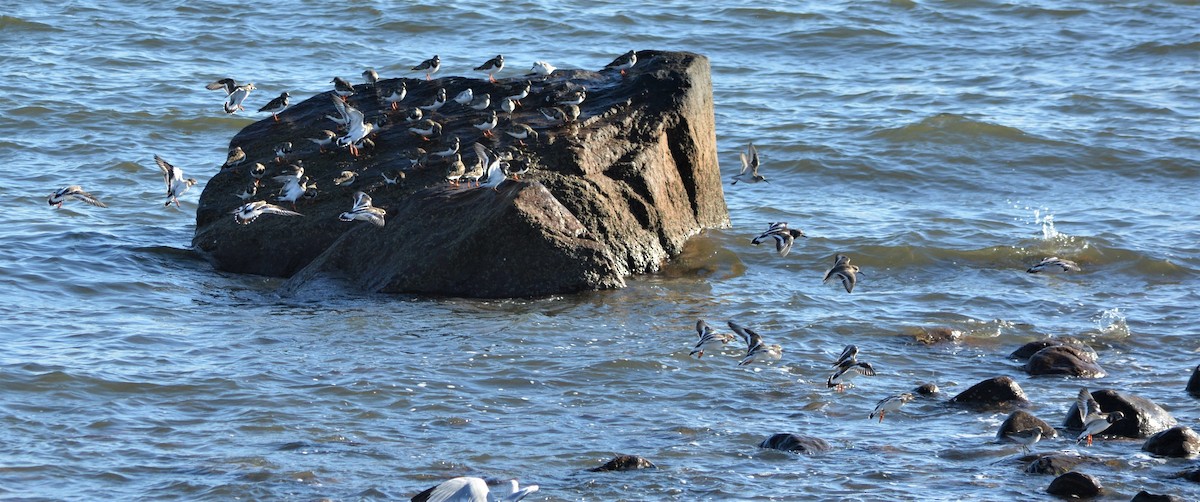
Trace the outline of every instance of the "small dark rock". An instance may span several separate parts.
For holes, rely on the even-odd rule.
[[[1052,438],[1057,435],[1057,431],[1046,422],[1023,410],[1016,410],[1009,415],[1001,425],[997,433],[997,439],[1004,440],[1007,433],[1036,428],[1041,430],[1043,438]]]
[[[1194,482],[1200,483],[1200,467],[1184,470],[1177,474],[1176,477],[1189,481]]]
[[[927,397],[932,396],[937,394],[941,391],[936,384],[932,383],[924,383],[914,389],[913,392],[918,395]]]
[[[1070,456],[1059,453],[1052,453],[1041,456],[1032,462],[1026,467],[1025,472],[1033,474],[1042,474],[1061,475],[1070,471],[1080,464],[1088,460],[1084,457]]]
[[[811,454],[825,452],[831,450],[830,446],[825,440],[814,437],[788,433],[778,433],[763,441],[758,446],[761,448],[772,449],[796,453]]]
[[[601,466],[591,469],[592,472],[615,471],[626,471],[653,468],[657,470],[657,466],[648,460],[642,457],[634,455],[617,455],[613,459]]]
[[[1018,384],[1011,377],[1003,376],[986,380],[974,385],[951,399],[951,402],[976,407],[988,408],[1014,406],[1027,406],[1029,402],[1025,394]]]
[[[1048,493],[1062,497],[1072,497],[1076,498],[1093,497],[1098,496],[1103,490],[1103,488],[1098,480],[1092,476],[1083,473],[1071,471],[1059,476],[1052,481],[1047,489]]]
[[[1016,359],[1027,359],[1037,352],[1047,347],[1054,346],[1071,346],[1080,349],[1081,353],[1081,357],[1091,362],[1097,361],[1098,357],[1094,350],[1084,342],[1075,338],[1063,336],[1051,338],[1027,343],[1009,355],[1009,358]]]
[[[926,345],[932,345],[944,342],[950,342],[957,341],[963,334],[959,331],[944,327],[927,328],[921,327],[914,330],[913,337],[914,341]]]
[[[1074,346],[1068,345],[1054,345],[1042,349],[1030,356],[1025,366],[1026,372],[1031,375],[1063,375],[1086,378],[1103,378],[1107,373],[1096,363],[1086,359],[1087,352]]]
[[[1187,426],[1176,426],[1155,434],[1147,439],[1141,449],[1156,455],[1171,457],[1190,457],[1200,453],[1200,436]]]
[[[1200,397],[1200,364],[1194,370],[1187,384],[1186,391],[1194,397]]]
[[[1144,490],[1134,496],[1131,500],[1131,502],[1183,502],[1184,499],[1171,495],[1152,494]]]
[[[1103,413],[1123,412],[1124,418],[1113,423],[1102,435],[1117,436],[1131,438],[1145,438],[1174,426],[1178,423],[1167,411],[1148,399],[1108,389],[1102,389],[1090,393]],[[1077,406],[1074,402],[1067,412],[1067,417],[1063,424],[1064,428],[1077,431],[1083,429],[1078,415]]]

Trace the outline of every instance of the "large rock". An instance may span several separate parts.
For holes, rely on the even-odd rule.
[[[1047,347],[1065,345],[1074,347],[1080,350],[1083,358],[1091,362],[1097,361],[1098,357],[1095,351],[1083,341],[1073,337],[1065,336],[1057,336],[1027,343],[1010,354],[1009,357],[1015,359],[1027,359],[1037,352]]]
[[[1040,429],[1043,439],[1053,438],[1057,436],[1057,432],[1051,425],[1030,413],[1024,410],[1016,410],[1009,415],[999,428],[997,432],[997,438],[1003,440],[1007,439],[1006,435],[1011,432],[1018,432],[1035,428]]]
[[[1000,408],[1014,406],[1027,406],[1029,402],[1021,387],[1010,377],[1002,376],[988,379],[974,385],[951,399],[952,403],[978,408]]]
[[[1062,453],[1045,453],[1029,463],[1026,467],[1025,472],[1033,474],[1049,474],[1058,476],[1070,471],[1080,464],[1087,462],[1093,461],[1093,459]]]
[[[1103,488],[1099,481],[1093,476],[1075,471],[1071,471],[1061,475],[1054,479],[1047,488],[1047,492],[1060,497],[1073,498],[1090,498],[1098,496],[1103,492]]]
[[[1190,428],[1185,426],[1176,426],[1155,434],[1148,438],[1141,449],[1156,455],[1171,457],[1191,457],[1200,453],[1200,436]]]
[[[1091,396],[1099,406],[1100,410],[1105,413],[1121,411],[1124,417],[1110,425],[1102,434],[1106,436],[1117,436],[1131,438],[1145,438],[1176,425],[1176,421],[1167,411],[1148,399],[1108,389],[1092,391]],[[1076,431],[1083,429],[1078,415],[1077,404],[1073,403],[1067,412],[1067,417],[1063,424],[1064,428]]]
[[[758,445],[760,448],[773,449],[795,453],[810,454],[827,452],[831,449],[829,444],[824,440],[819,438],[789,433],[779,433],[771,436],[763,441]]]
[[[342,149],[323,154],[308,140],[334,124],[323,116],[335,113],[332,91],[312,97],[281,113],[279,123],[267,118],[244,128],[229,144],[244,149],[249,159],[239,170],[215,174],[200,197],[193,247],[222,271],[295,278],[290,285],[293,290],[315,275],[338,275],[369,291],[488,297],[533,296],[623,286],[626,276],[652,272],[681,251],[685,241],[705,228],[729,226],[718,164],[710,72],[707,58],[691,53],[640,51],[637,65],[624,76],[616,71],[559,70],[547,78],[534,77],[532,89],[510,120],[531,125],[540,135],[525,146],[503,132],[489,139],[471,125],[481,113],[450,101],[434,117],[444,125],[443,134],[429,142],[408,131],[405,108],[394,112],[377,98],[404,82],[408,89],[405,107],[429,103],[439,86],[451,97],[468,88],[493,96],[493,107],[527,81],[525,76],[489,81],[454,77],[433,80],[397,79],[379,81],[377,90],[360,84],[348,102],[364,113],[368,121],[385,118],[380,131],[358,159]],[[459,136],[463,160],[468,166],[476,162],[471,144],[479,142],[496,151],[507,151],[535,167],[518,181],[507,181],[496,190],[452,188],[445,182],[445,163],[430,159],[423,168],[409,170],[402,186],[383,186],[381,174],[410,168],[410,153],[420,146],[433,152]],[[274,146],[289,140],[296,150],[287,161],[302,160],[305,173],[319,187],[314,199],[302,201],[297,208],[305,217],[263,217],[247,226],[236,225],[229,212],[243,202],[235,197],[250,185],[249,167],[257,161],[272,167],[256,199],[263,199],[277,189]],[[537,111],[568,85],[587,86],[579,120],[563,126],[544,117]],[[342,223],[336,216],[350,209],[354,191],[368,191],[375,205],[387,209],[386,226],[380,229],[363,222]],[[350,186],[335,186],[331,180],[346,170],[359,174]],[[498,131],[509,123],[502,117]]]
[[[1031,375],[1061,375],[1085,378],[1103,378],[1107,373],[1092,359],[1088,360],[1089,352],[1072,345],[1053,345],[1041,349],[1029,357],[1025,367],[1026,372]]]
[[[1200,364],[1194,369],[1186,387],[1186,391],[1194,397],[1200,397]]]

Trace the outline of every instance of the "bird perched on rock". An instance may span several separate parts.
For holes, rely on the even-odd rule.
[[[341,172],[333,181],[335,185],[340,186],[353,184],[358,174],[353,171],[350,171],[346,170]]]
[[[478,71],[483,71],[487,72],[489,81],[495,83],[496,81],[494,75],[502,70],[504,66],[504,59],[503,55],[497,55],[497,56],[487,61],[473,70]]]
[[[635,51],[631,50],[604,67],[606,69],[615,69],[620,71],[621,75],[625,75],[627,70],[633,67],[637,62],[637,57]]]
[[[319,147],[320,152],[325,152],[328,147],[332,145],[338,135],[334,131],[325,129],[318,132],[318,138],[307,138]]]
[[[234,215],[235,222],[245,225],[254,221],[260,216],[264,214],[269,214],[285,216],[302,216],[301,214],[269,203],[265,201],[254,201],[245,204],[235,209],[230,213]]]
[[[470,104],[473,100],[473,93],[472,89],[468,88],[460,92],[453,100],[460,105],[466,106]]]
[[[348,97],[355,93],[354,86],[348,81],[340,77],[335,76],[330,82],[334,84],[334,91],[336,95],[340,97],[343,101],[347,101]]]
[[[108,206],[95,197],[82,189],[81,185],[70,185],[59,189],[49,196],[48,201],[49,205],[61,208],[62,204],[68,199],[74,199],[98,207],[105,208]]]
[[[281,164],[285,163],[287,161],[287,157],[293,152],[293,144],[289,141],[284,141],[277,144],[274,148],[275,159],[276,163]]]
[[[411,69],[414,71],[425,71],[427,81],[431,79],[432,74],[437,72],[440,68],[441,63],[439,55],[434,55],[433,57],[422,62]]]
[[[168,206],[173,202],[179,207],[178,197],[188,190],[191,187],[197,183],[197,180],[193,178],[184,179],[182,169],[177,168],[166,161],[156,154],[154,160],[161,170],[165,180],[167,200],[164,206]]]
[[[361,190],[354,194],[354,203],[352,209],[339,215],[339,220],[347,222],[358,220],[367,221],[379,227],[383,227],[385,223],[386,210],[372,206],[372,198]]]
[[[272,113],[274,121],[279,122],[278,114],[287,109],[290,105],[290,94],[287,92],[282,92],[279,96],[271,100],[264,106],[257,111],[262,112]]]
[[[398,110],[399,104],[407,95],[407,89],[404,81],[400,81],[398,86],[392,89],[388,94],[383,97],[383,101],[389,104],[393,111]]]
[[[375,86],[379,79],[377,71],[372,68],[368,68],[362,72],[362,76],[366,84],[373,87]]]
[[[443,158],[448,157],[458,152],[460,145],[460,140],[458,136],[454,136],[452,139],[443,149],[432,152],[432,154]]]
[[[734,340],[734,335],[727,333],[718,333],[713,330],[710,325],[703,320],[697,320],[696,328],[698,339],[688,356],[696,355],[698,359],[703,357],[705,350],[719,348]]]
[[[247,158],[246,154],[240,146],[236,146],[228,152],[227,158],[225,162],[221,167],[221,171],[225,171],[227,169],[233,169],[245,162]]]
[[[520,100],[521,100],[528,96],[531,89],[531,82],[527,80],[524,84],[520,84],[516,89],[515,87],[513,94],[506,96],[506,99],[514,101],[516,105],[520,105]]]
[[[1086,388],[1081,388],[1077,396],[1076,407],[1083,429],[1077,438],[1077,443],[1086,440],[1088,446],[1093,445],[1093,436],[1104,432],[1114,423],[1124,418],[1124,412],[1116,411],[1109,413],[1103,413]]]
[[[1042,430],[1038,427],[1033,427],[1028,429],[1024,429],[1019,431],[1010,431],[1005,433],[1004,437],[1021,445],[1024,452],[1028,453],[1032,445],[1040,441],[1043,437]]]
[[[752,330],[744,327],[732,321],[727,321],[728,326],[746,342],[748,347],[746,355],[738,364],[740,366],[749,364],[756,361],[776,361],[782,358],[782,347],[777,344],[768,345],[764,343],[761,336]]]
[[[476,95],[472,101],[468,106],[470,108],[477,111],[486,110],[490,105],[490,93],[481,93]]]
[[[512,122],[504,131],[507,135],[519,140],[520,145],[524,145],[524,140],[530,138],[537,138],[539,133],[530,126],[523,123]]]
[[[441,124],[431,119],[426,119],[419,122],[409,128],[409,131],[422,137],[425,141],[429,141],[431,137],[440,136],[441,134],[442,128]]]
[[[824,284],[830,279],[835,277],[839,279],[847,293],[852,293],[856,283],[856,278],[861,269],[857,266],[849,264],[849,258],[839,253],[835,258],[835,265],[827,271],[822,282]]]
[[[758,174],[760,163],[756,147],[750,142],[746,153],[740,153],[741,168],[740,173],[734,176],[734,181],[730,184],[735,186],[739,180],[747,183],[767,182],[766,178]]]
[[[496,127],[498,119],[495,111],[489,111],[488,114],[475,121],[472,122],[472,126],[480,130],[485,137],[494,137],[492,130]]]
[[[228,114],[232,114],[238,111],[245,111],[243,104],[244,101],[251,91],[257,89],[253,83],[248,83],[237,87],[227,97],[224,107],[224,111]]]
[[[444,106],[447,101],[447,94],[445,88],[439,88],[436,93],[433,101],[429,104],[419,106],[420,109],[430,112],[431,115],[443,106]]]
[[[496,190],[506,177],[501,168],[501,159],[492,151],[476,141],[473,145],[477,158],[487,180],[482,186]]]
[[[773,238],[776,242],[777,253],[782,257],[788,255],[796,237],[808,237],[799,229],[789,228],[787,222],[771,222],[768,229],[750,242],[754,245],[759,245],[768,238]]]
[[[534,62],[530,71],[529,75],[534,75],[547,77],[553,73],[556,69],[556,67],[545,61],[539,61]]]
[[[466,171],[466,165],[462,162],[460,154],[456,153],[454,155],[453,153],[454,159],[448,166],[446,172],[446,179],[452,186],[456,187],[460,186],[459,181]]]
[[[260,184],[262,179],[265,175],[267,170],[265,165],[261,163],[255,163],[251,170],[251,175],[254,180],[253,185],[255,188],[255,193],[257,188]]]

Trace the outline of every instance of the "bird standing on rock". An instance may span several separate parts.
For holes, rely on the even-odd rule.
[[[495,83],[496,81],[494,75],[502,70],[504,66],[504,59],[503,55],[497,55],[497,56],[487,61],[473,70],[478,71],[486,71],[488,74],[489,81]]]
[[[440,58],[437,54],[431,58],[426,60],[411,69],[414,71],[426,71],[426,81],[431,80],[432,74],[437,72],[440,68]]]

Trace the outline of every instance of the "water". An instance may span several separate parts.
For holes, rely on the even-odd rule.
[[[1200,251],[1198,101],[1197,2],[986,2],[661,3],[653,7],[604,2],[420,4],[305,2],[277,8],[262,2],[76,2],[11,4],[0,17],[0,158],[7,168],[0,184],[0,275],[4,349],[0,354],[0,497],[68,500],[403,499],[455,475],[515,476],[543,487],[533,500],[1041,499],[1051,477],[1023,474],[1018,445],[992,442],[1004,414],[969,412],[926,399],[878,424],[865,418],[880,398],[925,382],[938,383],[946,398],[985,378],[1010,374],[1027,391],[1039,418],[1060,424],[1079,386],[1117,389],[1150,398],[1193,427],[1200,413],[1183,389],[1200,347],[1194,335]],[[274,294],[278,279],[222,274],[188,253],[199,186],[182,198],[183,209],[164,208],[156,152],[202,181],[215,173],[235,132],[265,114],[222,115],[219,96],[202,85],[225,75],[255,82],[254,110],[285,89],[297,100],[328,90],[334,74],[355,80],[366,66],[392,78],[437,52],[446,75],[460,75],[499,52],[507,57],[510,77],[540,58],[564,68],[599,68],[628,49],[688,50],[711,57],[722,170],[728,181],[747,142],[758,145],[770,184],[725,186],[733,227],[706,231],[670,266],[623,289],[532,300],[487,301],[364,296],[333,282],[289,299]],[[1139,441],[1113,439],[1085,449],[1098,460],[1079,469],[1101,479],[1109,500],[1126,500],[1141,489],[1196,499],[1198,486],[1168,477],[1189,464],[1142,454]],[[1022,343],[1050,335],[1075,335],[1095,347],[1109,376],[1098,381],[1027,377],[1006,355]],[[733,318],[785,347],[777,365],[738,368],[736,348],[697,360],[687,358],[697,317],[719,326]],[[846,343],[856,343],[881,373],[840,395],[823,388],[829,363]],[[810,434],[831,442],[834,452],[809,458],[758,449],[754,445],[776,431]],[[810,234],[784,259],[747,243],[767,222],[783,220]],[[853,295],[819,281],[836,252],[848,254],[866,272]],[[76,182],[110,204],[106,211],[73,203],[48,210],[45,194]],[[651,473],[586,473],[619,453],[644,455],[662,468]],[[1030,276],[1021,270],[1051,254],[1078,261],[1085,272],[1063,277]],[[926,347],[911,340],[928,326],[961,331],[959,342]],[[1035,451],[1077,450],[1063,439],[1036,444]]]

